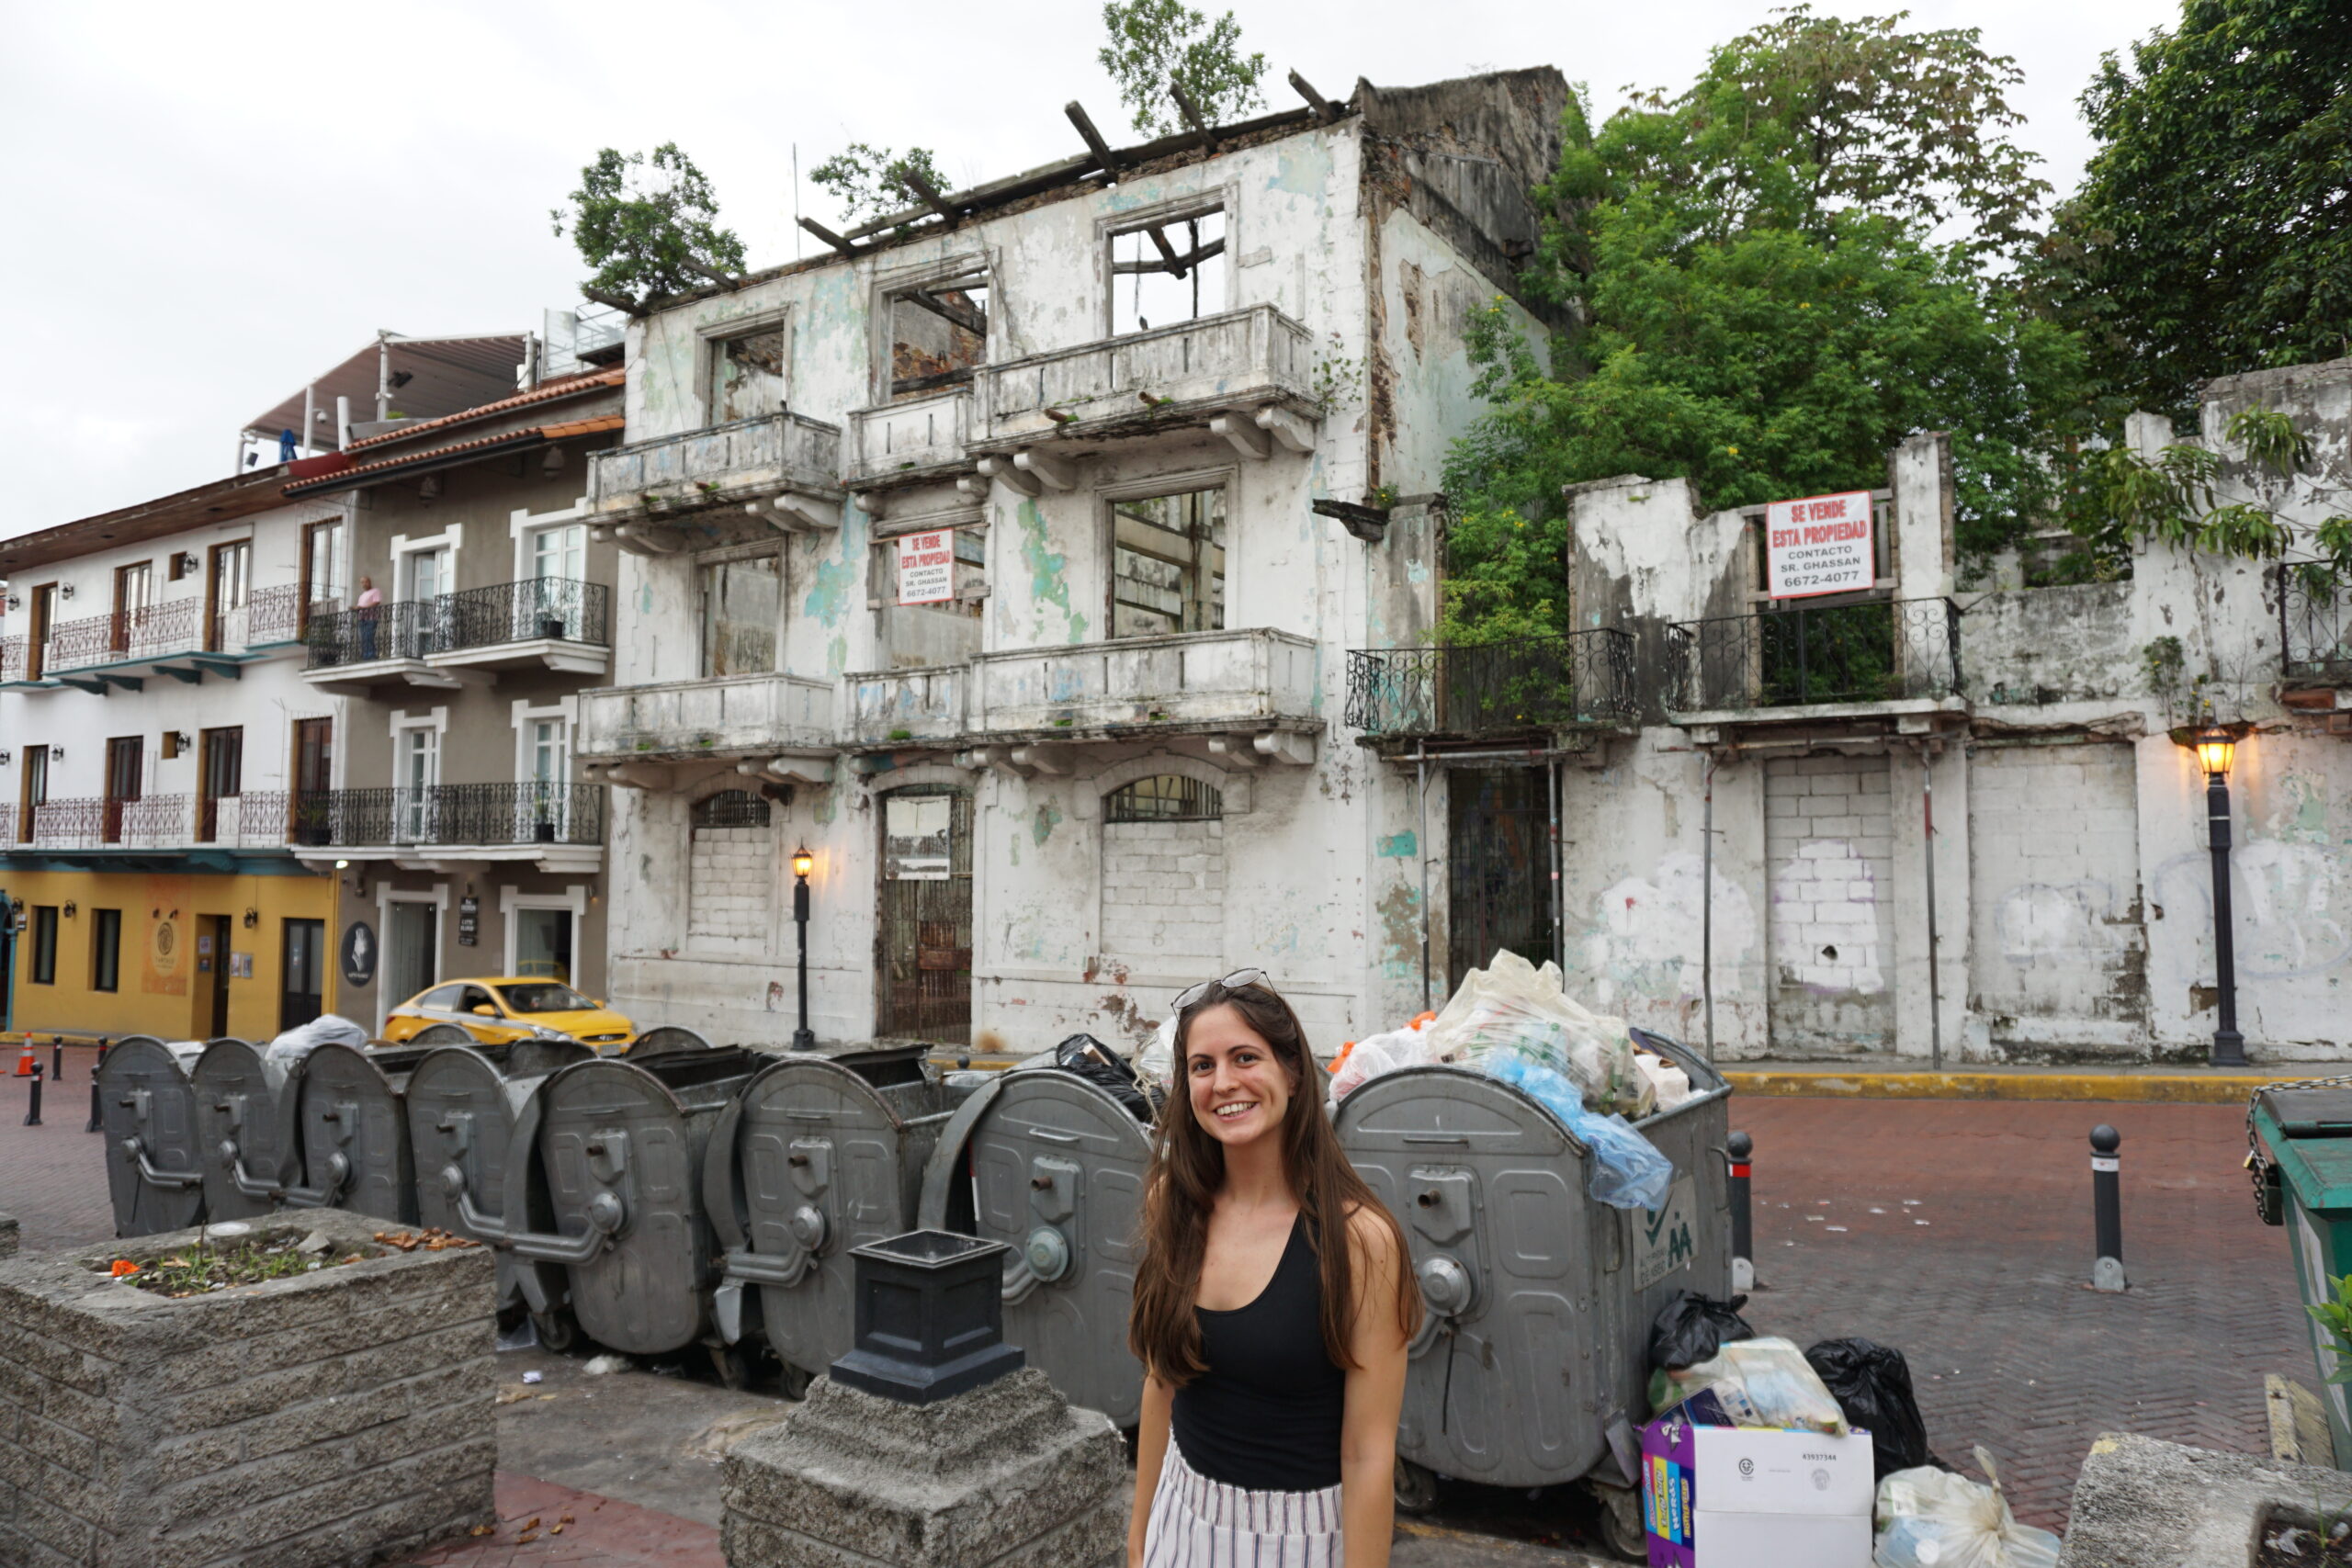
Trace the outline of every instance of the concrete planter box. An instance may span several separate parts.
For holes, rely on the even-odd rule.
[[[492,1255],[481,1247],[401,1254],[371,1242],[382,1220],[324,1210],[211,1227],[216,1245],[322,1231],[335,1242],[327,1258],[368,1254],[362,1261],[176,1301],[107,1278],[114,1258],[149,1263],[196,1245],[199,1232],[187,1230],[0,1263],[0,1562],[37,1568],[357,1568],[493,1522]]]

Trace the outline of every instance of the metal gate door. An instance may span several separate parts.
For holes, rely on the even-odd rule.
[[[1498,949],[1508,948],[1538,965],[1555,958],[1549,790],[1545,769],[1523,767],[1484,769],[1458,767],[1448,770],[1449,831],[1448,994],[1459,987],[1470,968],[1487,966]]]
[[[879,829],[882,838],[876,1036],[956,1044],[969,1043],[972,944],[971,795],[967,791],[910,789],[885,796]]]

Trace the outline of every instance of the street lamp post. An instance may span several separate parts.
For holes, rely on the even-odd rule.
[[[813,867],[813,856],[804,844],[792,855],[792,867],[797,878],[794,893],[793,914],[797,931],[797,1027],[793,1037],[794,1050],[812,1050],[817,1043],[808,1022],[808,929],[810,912],[810,892],[808,877]]]
[[[2207,806],[2212,875],[2219,1025],[2213,1036],[2210,1063],[2216,1067],[2247,1066],[2243,1036],[2237,1028],[2232,902],[2229,861],[2232,840],[2227,778],[2233,758],[2235,734],[2225,727],[2211,726],[2198,732],[2194,747],[2207,777]]]

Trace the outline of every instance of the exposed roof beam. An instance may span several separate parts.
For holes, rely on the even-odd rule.
[[[985,338],[987,331],[986,317],[978,312],[938,298],[925,290],[914,289],[895,297],[937,315],[954,325]]]
[[[860,254],[857,248],[847,239],[811,219],[803,217],[798,222],[802,228],[842,255],[854,257]]]
[[[1219,151],[1219,144],[1211,128],[1180,82],[1171,78],[1170,85],[1170,94],[1183,119],[1198,139],[1205,151],[1213,154]]]
[[[1144,260],[1114,263],[1114,272],[1120,274],[1144,273],[1168,271],[1180,278],[1199,264],[1224,252],[1227,242],[1221,237],[1206,243],[1189,254],[1179,255],[1169,249],[1165,261]]]
[[[1094,126],[1080,104],[1075,99],[1066,105],[1065,113],[1085,141],[1100,166],[1115,179],[1123,166],[1117,156]]]
[[[1310,106],[1326,123],[1337,120],[1340,113],[1340,108],[1327,99],[1295,69],[1288,73],[1288,83]]]
[[[952,206],[930,181],[918,172],[910,169],[902,176],[907,186],[951,227],[960,222],[961,213]]]

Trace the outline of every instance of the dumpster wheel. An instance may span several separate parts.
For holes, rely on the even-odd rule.
[[[1394,1491],[1396,1506],[1398,1512],[1410,1516],[1424,1515],[1433,1510],[1438,1501],[1438,1476],[1429,1468],[1399,1455],[1395,1461]]]
[[[752,1354],[741,1345],[707,1345],[707,1349],[714,1371],[722,1386],[731,1391],[742,1391],[749,1387],[753,1380],[755,1365]]]
[[[804,1399],[814,1376],[810,1371],[784,1360],[780,1364],[779,1391],[784,1398],[794,1401]]]
[[[1645,1564],[1649,1560],[1641,1496],[1635,1489],[1589,1483],[1587,1488],[1597,1503],[1599,1532],[1605,1550],[1619,1561]]]
[[[545,1312],[534,1312],[530,1314],[534,1328],[541,1347],[553,1353],[561,1354],[571,1350],[578,1337],[577,1324],[570,1311],[561,1307],[553,1307]]]

